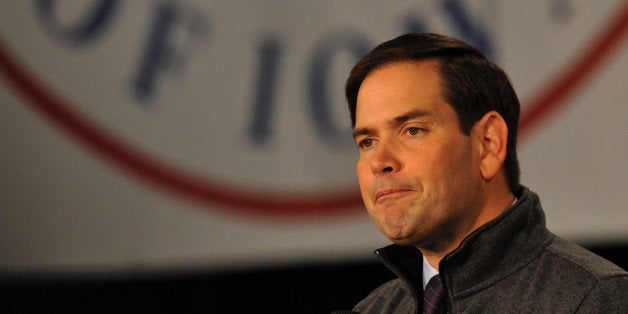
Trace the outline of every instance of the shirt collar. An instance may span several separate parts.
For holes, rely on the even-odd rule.
[[[423,270],[422,277],[423,280],[422,285],[424,290],[426,286],[428,281],[434,276],[439,274],[439,271],[435,268],[430,265],[425,257],[425,256],[422,257],[423,261]]]

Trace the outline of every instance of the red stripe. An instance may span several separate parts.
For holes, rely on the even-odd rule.
[[[26,99],[26,103],[54,122],[81,143],[96,151],[99,155],[119,166],[131,174],[167,190],[201,203],[225,206],[243,212],[255,214],[269,214],[289,217],[306,216],[315,216],[337,212],[344,212],[348,209],[362,207],[362,200],[357,188],[304,194],[294,193],[266,193],[250,190],[253,188],[233,186],[192,175],[188,172],[173,168],[134,149],[124,142],[118,140],[98,124],[73,110],[69,102],[45,87],[45,85],[28,73],[10,53],[8,49],[0,41],[0,70],[9,83]]]
[[[573,62],[575,63],[570,64],[562,74],[551,80],[545,89],[524,108],[528,108],[522,114],[520,121],[520,133],[522,137],[527,135],[540,121],[542,118],[546,118],[560,107],[566,104],[567,98],[573,94],[588,78],[592,78],[592,73],[606,61],[615,46],[619,43],[621,38],[626,32],[628,25],[628,1],[626,1],[623,8],[617,11],[617,15],[598,36],[594,37],[595,41],[590,47],[592,47]]]

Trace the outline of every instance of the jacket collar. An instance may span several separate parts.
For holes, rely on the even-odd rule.
[[[521,187],[517,194],[518,201],[502,214],[473,232],[463,240],[459,247],[444,257],[439,264],[439,271],[446,290],[449,295],[461,294],[465,295],[473,293],[488,286],[521,268],[541,253],[549,243],[550,235],[545,226],[545,220],[538,196],[525,187]],[[375,251],[388,267],[411,287],[415,295],[420,290],[422,269],[422,256],[419,250],[414,247],[407,247],[393,244]]]

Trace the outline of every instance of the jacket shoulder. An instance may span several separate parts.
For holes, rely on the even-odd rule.
[[[556,236],[552,244],[547,247],[547,251],[552,253],[559,260],[558,264],[563,266],[561,268],[565,272],[579,277],[579,288],[573,287],[577,290],[581,290],[584,295],[583,299],[577,308],[577,311],[590,312],[602,312],[611,313],[620,312],[628,308],[628,299],[625,297],[628,293],[628,272],[609,261],[573,243]]]
[[[611,277],[626,277],[628,273],[618,266],[596,254],[576,244],[555,235],[552,243],[545,249],[551,254],[562,261],[564,267],[573,267],[593,278],[593,280],[600,280]]]

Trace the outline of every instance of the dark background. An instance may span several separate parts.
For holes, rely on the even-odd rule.
[[[104,278],[50,276],[29,278],[22,276],[2,276],[0,283],[0,296],[3,306],[1,312],[16,313],[120,312],[137,311],[144,313],[166,312],[165,313],[327,313],[333,310],[349,309],[378,285],[395,277],[386,267],[374,258],[367,261],[310,265],[243,270],[221,273],[192,272],[162,275],[124,276],[113,278]],[[628,269],[628,243],[607,245],[583,245],[592,251],[610,260],[624,269]]]

